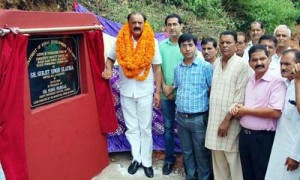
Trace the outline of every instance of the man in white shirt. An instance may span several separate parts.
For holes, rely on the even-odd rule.
[[[264,25],[262,22],[258,21],[255,21],[251,23],[251,27],[250,32],[251,41],[248,43],[248,47],[246,48],[244,52],[243,59],[244,60],[247,62],[249,61],[249,56],[248,52],[250,48],[254,45],[258,44],[258,42],[261,36],[264,35],[265,32]]]
[[[259,44],[261,44],[265,46],[266,47],[269,54],[269,58],[271,61],[269,68],[276,76],[281,76],[280,59],[275,58],[274,53],[275,55],[277,44],[277,39],[272,35],[266,35],[266,34],[260,37]]]
[[[274,31],[274,35],[276,38],[278,42],[276,50],[276,54],[275,52],[274,57],[279,63],[283,52],[284,51],[288,49],[290,49],[289,45],[291,37],[291,30],[285,25],[280,25],[276,27]]]
[[[300,152],[297,146],[300,140],[299,134],[300,124],[300,115],[296,107],[295,86],[293,70],[296,64],[300,62],[300,58],[297,60],[295,54],[298,50],[290,49],[285,51],[284,50],[281,60],[282,77],[287,78],[287,83],[288,87],[285,98],[285,105],[281,116],[278,122],[274,141],[266,175],[265,180],[296,180],[300,179],[300,168],[298,168],[299,163],[300,159]]]
[[[152,108],[153,100],[157,108],[160,104],[161,80],[162,75],[160,65],[162,61],[159,51],[158,42],[154,37],[154,33],[150,25],[146,20],[146,17],[142,13],[137,12],[128,14],[127,20],[128,22],[124,24],[118,35],[116,43],[112,48],[108,55],[106,63],[106,68],[102,75],[106,79],[110,79],[112,76],[112,69],[116,58],[120,67],[120,82],[121,106],[127,129],[125,134],[131,146],[131,151],[133,159],[128,169],[128,174],[135,174],[141,165],[144,169],[145,175],[150,178],[153,178],[152,157],[152,148],[153,144],[152,133]],[[154,83],[154,78],[156,83],[156,91],[153,99]]]
[[[202,49],[202,53],[204,57],[205,60],[209,62],[210,62],[213,66],[217,58],[218,51],[217,46],[217,41],[213,38],[209,37],[207,38],[203,38],[201,42]]]

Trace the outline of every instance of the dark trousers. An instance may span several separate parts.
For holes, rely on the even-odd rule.
[[[179,113],[176,114],[176,120],[178,124],[178,135],[180,140],[185,168],[186,176],[186,180],[211,180],[213,175],[212,166],[211,154],[210,150],[205,147],[205,139],[208,117],[208,111],[198,116],[189,117]]]
[[[271,131],[254,131],[242,128],[239,138],[239,147],[243,176],[244,180],[264,180],[272,147],[275,134],[275,132]]]

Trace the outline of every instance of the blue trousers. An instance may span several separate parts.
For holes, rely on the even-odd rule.
[[[176,159],[175,157],[174,150],[174,143],[175,145],[174,138],[174,134],[175,114],[175,109],[176,105],[175,104],[175,100],[172,100],[162,99],[162,103],[161,106],[164,124],[164,133],[165,153],[165,163],[174,163]]]
[[[183,158],[185,166],[186,178],[188,180],[198,179],[199,180],[211,180],[213,177],[212,165],[211,154],[210,150],[205,147],[205,139],[208,117],[208,112],[203,114],[195,117],[190,117],[186,118],[179,113],[176,114],[176,120],[178,124],[178,134],[180,141],[182,149]]]

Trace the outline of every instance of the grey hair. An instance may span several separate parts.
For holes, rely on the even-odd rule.
[[[286,25],[279,25],[275,28],[274,32],[274,36],[276,36],[276,31],[279,29],[286,29],[288,32],[288,37],[291,37],[291,29],[287,27],[289,26]]]

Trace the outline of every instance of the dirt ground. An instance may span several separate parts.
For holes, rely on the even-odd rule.
[[[130,152],[121,152],[119,153],[111,153],[109,154],[110,160],[110,165],[104,169],[101,173],[92,179],[93,180],[142,180],[146,180],[150,178],[146,177],[142,168],[140,168],[136,174],[132,175],[128,174],[127,169],[131,161],[131,156]],[[162,169],[164,162],[164,152],[162,151],[154,151],[153,154],[153,162],[154,178],[150,179],[156,180],[163,180],[167,179],[178,180],[184,180],[185,178],[183,164],[182,160],[182,156],[181,154],[177,154],[176,162],[174,166],[173,171],[170,175],[162,175]]]

